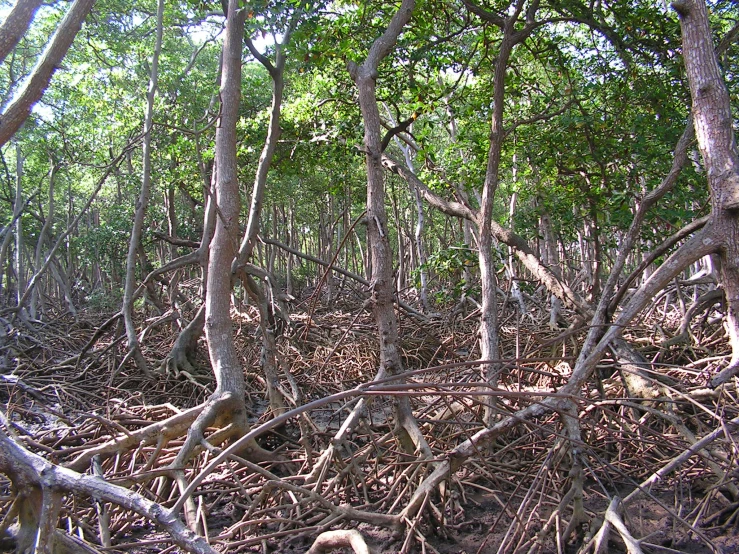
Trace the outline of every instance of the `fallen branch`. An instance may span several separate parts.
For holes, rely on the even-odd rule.
[[[728,434],[733,427],[739,426],[739,416],[722,424],[712,432],[696,442],[679,455],[673,459],[659,470],[653,474],[633,491],[623,500],[623,504],[627,506],[643,494],[649,492],[653,485],[664,479],[668,475],[723,434]]]

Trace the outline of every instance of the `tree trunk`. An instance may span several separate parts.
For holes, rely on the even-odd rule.
[[[171,465],[181,491],[187,487],[183,468],[204,439],[206,428],[215,424],[233,423],[223,439],[246,432],[249,428],[246,411],[244,374],[234,342],[231,315],[232,267],[236,261],[239,232],[239,219],[241,203],[237,169],[237,144],[236,127],[238,122],[241,93],[241,53],[246,11],[239,9],[239,0],[229,0],[224,41],[220,91],[221,107],[216,133],[215,160],[211,198],[216,215],[215,230],[209,245],[209,256],[207,267],[205,305],[205,332],[210,360],[216,381],[216,389],[189,430],[185,443]],[[260,448],[253,439],[247,445],[242,455],[254,461],[275,460],[274,456]],[[198,526],[197,511],[190,496],[185,504],[186,518],[191,529],[196,530]]]
[[[237,254],[235,246],[238,242],[239,231],[240,193],[237,173],[236,130],[241,93],[241,42],[244,30],[245,12],[238,12],[238,0],[230,0],[229,5],[223,51],[222,85],[220,90],[221,104],[220,120],[216,132],[215,180],[211,191],[215,202],[216,212],[216,223],[214,235],[210,244],[210,254],[208,263],[205,320],[205,330],[210,358],[217,382],[216,395],[228,393],[243,404],[245,386],[243,372],[233,343],[231,315],[231,293],[232,281],[230,268]]]
[[[122,310],[125,324],[129,350],[135,361],[137,367],[143,374],[149,374],[148,366],[141,351],[137,336],[137,332],[133,319],[133,310],[134,294],[136,286],[135,279],[135,273],[137,253],[140,246],[147,206],[149,202],[151,183],[151,133],[153,122],[154,101],[158,84],[158,63],[162,45],[164,0],[159,0],[157,12],[157,29],[151,67],[144,126],[143,159],[143,166],[141,190],[136,206],[127,259],[126,276]]]
[[[508,63],[514,47],[525,40],[537,26],[534,17],[538,3],[533,3],[526,12],[523,26],[517,29],[524,3],[518,1],[508,17],[503,17],[493,12],[489,12],[468,1],[463,0],[466,8],[486,21],[500,28],[502,35],[493,77],[493,112],[491,120],[490,141],[486,171],[480,209],[475,218],[478,231],[479,257],[482,291],[481,323],[479,332],[481,361],[485,362],[499,359],[499,341],[497,325],[498,317],[496,300],[497,282],[493,249],[494,228],[498,225],[492,221],[494,200],[500,178],[499,172],[502,149],[506,136],[503,126],[503,117],[505,97],[505,85]],[[500,370],[500,363],[483,363],[481,369],[484,378],[492,388],[496,386]],[[489,426],[493,421],[493,401],[485,401],[484,422]]]
[[[258,233],[267,178],[281,132],[280,121],[284,89],[284,72],[286,59],[284,51],[292,30],[293,21],[281,42],[275,45],[276,52],[274,64],[257,50],[249,39],[246,43],[253,56],[266,68],[273,82],[272,101],[267,136],[258,164],[252,195],[248,221],[238,254],[238,259],[233,269],[244,281],[244,287],[252,289],[257,298],[265,299],[270,293],[269,288],[276,285],[265,280],[263,294],[258,291],[255,283],[250,285],[241,274],[242,267],[252,259]],[[278,387],[277,371],[279,354],[276,347],[274,321],[269,317],[270,307],[264,301],[256,300],[260,311],[260,327],[262,335],[262,367],[266,380],[270,406],[275,416],[280,414],[285,410],[286,402]],[[265,265],[272,275],[273,258],[268,254]],[[234,164],[235,162],[235,125],[234,121]],[[224,80],[226,75],[224,68]]]
[[[367,232],[371,270],[370,289],[372,306],[380,338],[380,366],[378,377],[385,374],[392,375],[402,373],[403,369],[400,355],[397,317],[394,310],[393,252],[390,245],[385,206],[385,191],[382,158],[381,122],[376,95],[376,82],[379,64],[392,50],[403,28],[410,20],[416,0],[404,0],[383,35],[376,39],[370,48],[366,59],[360,66],[349,61],[348,70],[358,89],[360,107],[364,124],[364,146],[367,168]],[[431,452],[416,423],[407,397],[399,397],[396,406],[397,433],[406,450],[419,450],[426,456],[431,456]]]
[[[268,173],[271,165],[281,132],[280,123],[280,118],[284,87],[284,71],[286,59],[284,55],[284,47],[288,40],[290,31],[288,31],[280,44],[276,44],[276,55],[274,64],[256,50],[250,40],[246,42],[253,56],[268,70],[273,83],[272,102],[267,137],[260,158],[255,179],[247,225],[238,254],[238,265],[242,266],[250,261],[254,249],[259,228],[259,223]],[[225,50],[224,52],[224,66],[225,64]],[[226,75],[224,67],[224,79]]]
[[[20,301],[26,288],[25,271],[23,260],[24,241],[23,232],[22,217],[17,217],[15,225],[15,247],[14,266],[16,277],[16,302],[18,307],[21,308]],[[23,206],[22,183],[23,185],[23,157],[19,143],[16,142],[16,179],[15,202],[15,206]]]
[[[22,90],[2,114],[0,118],[0,146],[4,145],[20,127],[30,114],[32,107],[42,96],[50,81],[53,74],[66,54],[87,15],[93,7],[95,0],[76,0],[60,24]]]
[[[17,0],[12,10],[7,16],[0,28],[0,63],[2,63],[18,42],[29,27],[42,0]]]
[[[545,213],[540,218],[540,234],[543,238],[542,262],[549,267],[554,272],[559,274],[559,260],[556,241],[552,227],[552,223],[549,215]],[[552,329],[557,329],[557,323],[561,307],[561,301],[554,295],[550,293],[550,310],[549,327]]]
[[[714,49],[706,5],[704,0],[682,0],[672,3],[680,18],[683,40],[683,55],[692,98],[693,119],[697,141],[702,156],[711,193],[712,211],[711,220],[715,236],[723,242],[719,248],[720,273],[727,300],[727,321],[732,351],[731,366],[739,366],[739,217],[739,157],[732,126],[733,122],[728,92],[720,72]]]
[[[503,113],[506,73],[508,61],[514,45],[511,38],[512,25],[504,25],[504,34],[497,60],[494,76],[494,103],[491,125],[489,152],[480,212],[477,219],[479,252],[479,261],[481,280],[481,320],[479,332],[481,360],[486,362],[499,360],[500,354],[498,330],[497,285],[493,238],[491,228],[494,199],[499,179],[499,168],[503,143],[505,136],[503,130]],[[497,385],[500,369],[500,362],[484,363],[481,369],[485,380],[492,388]],[[494,417],[494,397],[488,395],[485,405],[483,420],[486,425],[492,425]]]
[[[49,179],[49,187],[47,213],[41,230],[37,242],[34,259],[34,271],[38,271],[43,262],[43,249],[52,227],[55,213],[55,200],[54,193],[56,175],[59,165],[51,158],[51,169]],[[39,311],[43,311],[44,300],[42,292],[38,288],[32,294],[29,310],[32,318],[36,318]]]
[[[6,264],[9,245],[14,236],[12,230],[15,226],[15,222],[19,219],[24,208],[24,204],[15,201],[13,207],[13,212],[11,222],[4,230],[3,240],[0,246],[0,293],[4,292],[8,293],[10,290],[10,276],[12,273],[12,265],[8,260],[6,275],[4,283],[2,277],[2,273],[6,268]]]

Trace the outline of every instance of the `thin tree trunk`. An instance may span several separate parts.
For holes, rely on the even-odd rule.
[[[233,269],[236,274],[240,275],[242,267],[252,259],[255,248],[268,174],[281,132],[280,123],[281,110],[284,90],[284,71],[286,59],[284,49],[289,39],[295,18],[283,38],[282,43],[276,44],[275,64],[258,52],[251,41],[247,39],[246,44],[252,54],[268,71],[273,83],[272,101],[267,136],[258,165],[252,195],[248,221],[238,254],[237,262]],[[258,301],[260,312],[260,326],[262,333],[262,360],[270,405],[275,416],[281,414],[287,404],[279,389],[277,380],[278,354],[275,341],[274,316],[271,312],[271,306]],[[265,281],[263,292],[253,291],[257,298],[267,298],[272,292],[268,289],[276,284]],[[242,277],[245,287],[249,287],[248,281]]]
[[[264,56],[258,52],[249,39],[246,43],[252,54],[268,71],[273,83],[272,101],[267,136],[260,158],[253,188],[248,221],[238,254],[238,265],[242,266],[250,261],[256,242],[256,238],[259,231],[259,222],[269,169],[281,134],[280,117],[284,88],[284,71],[286,59],[284,55],[284,47],[289,39],[289,30],[281,43],[276,45],[275,63],[273,64]]]
[[[11,223],[4,231],[2,243],[0,246],[0,294],[4,290],[9,293],[10,287],[10,275],[12,272],[12,264],[8,263],[6,267],[8,249],[14,236],[12,230],[15,226],[15,221],[20,218],[21,213],[24,207],[22,204],[15,202],[13,208],[13,213]],[[6,277],[3,281],[2,277],[3,273],[7,267]]]
[[[20,300],[23,296],[26,285],[25,276],[25,268],[23,262],[24,239],[23,232],[22,217],[17,217],[15,225],[15,244],[14,267],[17,281],[16,286],[16,306],[21,307]],[[23,201],[22,187],[23,181],[23,159],[20,144],[16,141],[16,179],[15,202],[15,206],[23,206]]]
[[[203,228],[201,237],[200,246],[193,257],[198,260],[201,270],[202,298],[206,297],[208,261],[209,257],[208,252],[215,228],[216,218],[214,197],[211,191],[211,181],[215,182],[217,170],[214,162],[211,166],[211,175],[209,179],[208,168],[203,160],[199,139],[201,132],[194,129],[196,159],[203,187],[203,193],[205,200],[205,205],[203,217]],[[160,366],[160,370],[170,371],[175,374],[181,371],[191,374],[196,370],[191,362],[197,347],[197,342],[204,332],[205,318],[205,302],[200,307],[191,321],[180,332],[169,354],[165,357]],[[220,70],[217,81],[220,85],[221,75]],[[222,67],[222,53],[218,67]]]
[[[177,218],[175,204],[175,186],[170,184],[167,188],[164,196],[167,213],[167,224],[169,236],[176,239],[178,232]],[[175,311],[176,316],[172,321],[172,331],[177,332],[180,318],[179,315],[180,307],[178,301],[178,288],[181,274],[181,270],[176,270],[168,282],[168,297],[170,308]],[[175,259],[177,255],[177,248],[174,243],[169,243],[168,248],[168,258],[165,263],[169,262]]]
[[[56,174],[59,166],[53,159],[50,160],[52,165],[49,177],[49,187],[47,213],[41,231],[40,231],[36,247],[34,261],[34,270],[38,271],[43,262],[43,250],[48,235],[53,224],[55,205],[54,191]],[[43,310],[43,303],[42,292],[37,288],[32,294],[29,308],[31,317],[36,319],[39,310]]]
[[[426,265],[427,262],[424,245],[423,238],[425,231],[425,214],[421,194],[412,182],[408,182],[413,197],[416,210],[416,224],[414,230],[414,238],[415,254],[420,281],[419,299],[424,313],[431,313],[432,309],[428,297],[428,271]],[[393,138],[396,144],[402,151],[406,165],[411,173],[416,174],[415,167],[413,161],[413,154],[416,149],[409,144],[402,142],[396,134]],[[389,108],[384,105],[393,127],[397,127],[398,123],[393,119]],[[451,138],[456,141],[456,135],[454,130]],[[455,126],[453,122],[453,130]]]
[[[360,66],[349,61],[348,70],[358,89],[360,107],[364,124],[364,144],[367,168],[367,233],[370,252],[371,268],[370,288],[372,305],[380,340],[380,368],[377,376],[400,374],[403,370],[400,354],[397,317],[394,310],[393,254],[390,246],[385,205],[385,190],[382,163],[382,142],[380,134],[381,124],[376,95],[376,82],[379,64],[391,51],[404,27],[410,20],[416,0],[404,0],[383,35],[376,39],[370,48],[366,59]],[[396,404],[396,430],[405,449],[413,451],[417,450],[430,458],[431,452],[416,423],[407,397],[399,397]]]
[[[509,245],[508,250],[507,271],[510,281],[510,287],[511,295],[515,302],[521,317],[527,312],[526,305],[517,280],[516,276],[514,254],[513,250]],[[514,231],[514,218],[517,205],[518,193],[514,191],[509,202],[509,228]],[[515,177],[516,169],[514,165],[514,173],[513,180],[515,183]]]
[[[499,360],[498,316],[496,300],[497,282],[493,249],[493,226],[492,215],[495,196],[500,178],[499,171],[503,144],[506,136],[503,126],[503,115],[505,99],[505,85],[508,63],[514,47],[528,37],[538,25],[534,19],[537,3],[533,3],[526,13],[522,27],[519,20],[525,2],[516,3],[508,17],[489,12],[470,2],[463,0],[466,8],[486,21],[499,27],[502,33],[493,79],[493,112],[491,120],[489,151],[480,210],[475,219],[478,230],[479,258],[482,290],[481,295],[482,302],[480,332],[481,362]],[[496,387],[500,369],[500,363],[483,363],[481,369],[485,379],[491,387]],[[486,397],[483,421],[488,425],[492,424],[494,407],[493,397]]]
[[[157,11],[157,26],[155,44],[153,51],[144,127],[143,158],[143,169],[141,191],[137,202],[127,259],[126,276],[122,310],[125,324],[129,350],[133,357],[137,367],[144,374],[150,374],[148,366],[141,351],[133,318],[133,310],[134,294],[136,289],[135,274],[137,253],[141,240],[146,212],[150,197],[151,179],[151,133],[153,121],[154,103],[158,85],[158,64],[162,45],[164,0],[159,0]]]
[[[480,212],[477,219],[479,252],[479,261],[481,281],[481,320],[479,333],[481,361],[487,362],[480,367],[484,378],[491,387],[497,387],[501,363],[494,361],[500,358],[498,327],[497,288],[493,239],[491,229],[492,215],[499,178],[499,168],[504,137],[503,128],[503,112],[506,74],[508,61],[514,45],[510,37],[511,27],[505,26],[504,33],[495,67],[494,80],[494,105],[491,126],[489,151]],[[483,420],[486,425],[491,425],[494,420],[494,396],[484,397],[485,406]]]
[[[285,226],[287,234],[287,242],[288,246],[292,247],[296,246],[294,238],[296,234],[296,229],[294,213],[294,201],[291,197],[288,209],[287,221]],[[293,279],[294,256],[290,253],[287,256],[286,283],[286,289],[289,296],[295,295],[295,291]]]
[[[551,220],[548,214],[543,214],[540,219],[540,234],[543,238],[544,244],[542,261],[545,265],[549,266],[552,271],[559,274],[559,263],[557,247],[553,230]],[[549,327],[553,329],[557,329],[557,323],[561,307],[561,301],[554,295],[550,293],[550,310]]]
[[[396,291],[402,291],[405,287],[406,274],[405,249],[405,238],[403,230],[403,224],[397,191],[393,189],[391,196],[393,215],[396,222],[396,232],[398,249],[397,254],[397,261],[396,282],[395,287]]]

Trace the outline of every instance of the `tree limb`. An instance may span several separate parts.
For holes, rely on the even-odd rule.
[[[0,63],[2,63],[7,56],[19,41],[30,25],[42,0],[17,0],[11,11],[8,15],[0,28]]]
[[[26,82],[22,91],[0,116],[0,147],[6,143],[27,119],[33,106],[42,96],[49,84],[52,76],[64,57],[81,27],[84,20],[95,4],[95,0],[76,0],[62,21],[32,73]]]

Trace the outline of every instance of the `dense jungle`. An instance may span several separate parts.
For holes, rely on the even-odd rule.
[[[651,554],[739,552],[739,151],[739,6],[735,0],[181,0],[0,0],[0,551],[24,554],[179,553]]]

